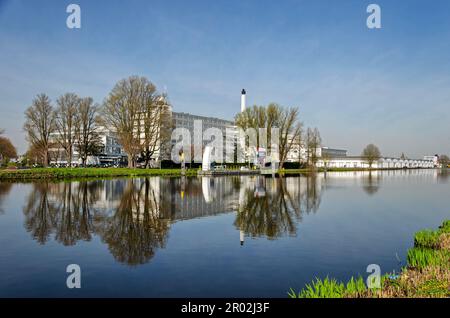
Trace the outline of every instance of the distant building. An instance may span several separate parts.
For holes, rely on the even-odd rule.
[[[98,159],[100,164],[116,165],[121,163],[125,161],[127,156],[118,140],[116,133],[104,127],[99,130],[102,146],[98,155]]]
[[[410,159],[390,158],[380,158],[379,160],[375,160],[372,165],[372,168],[388,169],[393,168],[397,169],[406,168],[435,168],[433,160],[414,159]],[[319,168],[325,168],[323,167],[332,168],[369,168],[369,164],[366,158],[359,156],[347,156],[345,157],[323,158],[319,158],[319,159],[316,165]]]
[[[347,150],[341,149],[337,149],[326,147],[322,147],[321,150],[321,157],[328,157],[333,158],[346,157],[347,155]]]
[[[104,127],[99,127],[97,131],[100,137],[101,143],[99,151],[95,156],[88,156],[86,164],[91,165],[96,165],[100,164],[111,165],[116,165],[125,161],[127,156],[118,140],[116,134],[111,130]],[[53,146],[50,150],[50,163],[57,165],[69,165],[68,159],[64,150],[57,142],[58,137],[58,133],[55,132],[50,136]],[[72,165],[76,166],[81,164],[81,159],[77,150],[77,142],[75,141],[72,154]]]
[[[212,141],[208,140],[203,140],[204,133],[207,129],[214,128],[218,129],[222,132],[224,154],[223,158],[225,162],[226,147],[232,145],[233,149],[228,149],[229,153],[234,152],[234,144],[236,140],[237,133],[237,129],[233,121],[210,117],[200,116],[182,112],[172,112],[173,128],[184,128],[189,131],[191,138],[191,144],[194,145],[194,137],[201,141],[202,145],[202,149],[209,143]],[[178,141],[172,139],[172,147]]]
[[[423,160],[429,160],[433,161],[435,167],[438,167],[439,165],[439,155],[435,154],[436,155],[430,155],[424,156]]]

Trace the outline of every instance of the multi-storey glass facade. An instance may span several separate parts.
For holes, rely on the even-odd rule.
[[[190,135],[192,146],[194,143],[194,138],[201,142],[202,148],[212,141],[204,133],[209,129],[219,129],[222,134],[223,142],[223,152],[224,150],[223,159],[225,161],[230,161],[225,159],[225,153],[232,154],[234,151],[237,133],[237,129],[233,121],[210,117],[201,116],[180,112],[172,112],[173,128],[178,129],[183,128],[188,130]],[[172,138],[172,146],[178,141]],[[192,154],[193,157],[198,155]]]

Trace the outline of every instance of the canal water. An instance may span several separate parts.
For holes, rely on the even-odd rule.
[[[0,183],[0,297],[286,297],[290,287],[298,290],[315,278],[328,276],[343,280],[358,275],[367,276],[366,269],[369,264],[378,264],[383,272],[397,271],[404,265],[407,251],[413,244],[413,233],[424,228],[436,228],[445,219],[450,219],[450,172],[436,170],[407,170],[376,172],[346,172],[276,178],[244,176],[167,178],[160,177],[56,182]],[[67,267],[72,263],[81,267],[81,289],[70,289],[66,287]]]

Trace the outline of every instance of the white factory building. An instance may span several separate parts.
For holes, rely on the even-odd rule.
[[[172,128],[182,128],[188,131],[193,139],[196,135],[202,135],[208,128],[217,128],[222,134],[225,151],[230,147],[234,147],[234,142],[238,142],[238,146],[245,147],[242,140],[238,140],[237,128],[234,122],[230,120],[226,120],[213,117],[208,117],[179,112],[173,112],[172,108],[166,100],[163,100],[171,117],[172,123]],[[369,168],[369,164],[366,158],[359,156],[348,156],[346,150],[321,147],[316,150],[317,161],[315,165],[319,168]],[[112,130],[102,127],[99,131],[102,142],[102,146],[101,153],[88,158],[88,164],[105,164],[112,165],[123,163],[126,159],[126,154],[119,143],[116,135]],[[426,156],[422,159],[405,159],[385,157],[378,160],[372,163],[372,168],[379,169],[383,168],[387,169],[402,168],[431,168],[438,167],[438,157],[436,156]],[[294,142],[292,149],[287,155],[286,162],[295,162],[304,163],[308,161],[306,147],[300,142]],[[52,151],[53,154],[52,163],[57,164],[67,164],[63,150],[56,146]],[[170,151],[164,150],[156,151],[153,157],[153,166],[159,161],[166,159],[170,159]],[[266,158],[253,158],[247,150],[243,150],[245,158],[256,163],[264,163]],[[242,88],[240,111],[243,112],[246,110],[246,91]],[[168,140],[160,140],[160,143],[168,143],[168,148],[172,148],[176,141],[171,138]],[[80,164],[78,154],[74,148],[73,157],[73,164]],[[265,149],[260,148],[256,153],[265,155]],[[202,149],[208,142],[202,139]],[[164,139],[159,134],[157,139]],[[201,121],[201,126],[196,125]],[[228,135],[229,131],[233,134]]]
[[[409,159],[391,158],[385,157],[377,160],[372,163],[372,168],[377,169],[414,168],[433,168],[437,166],[434,160],[416,159]],[[319,158],[319,159],[316,165],[319,168],[369,168],[369,164],[366,158],[359,156],[347,156],[345,157],[336,157],[327,159]]]

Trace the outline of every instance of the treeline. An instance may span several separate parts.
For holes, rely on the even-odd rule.
[[[105,146],[102,141],[101,134],[102,129],[113,130],[119,142],[127,154],[129,167],[134,167],[137,159],[142,158],[147,166],[154,153],[160,150],[160,138],[162,134],[161,126],[167,126],[171,123],[166,116],[168,108],[165,96],[157,92],[156,87],[145,77],[132,76],[118,82],[101,105],[95,103],[91,97],[80,97],[73,93],[65,93],[57,99],[55,107],[46,94],[39,94],[33,100],[31,105],[25,112],[25,122],[23,127],[29,143],[29,149],[26,157],[34,163],[40,164],[45,167],[49,165],[51,158],[51,149],[58,149],[63,151],[67,161],[71,166],[74,152],[75,150],[78,154],[84,167],[88,156],[99,154]]]
[[[257,149],[260,147],[266,148],[271,139],[272,128],[278,128],[278,149],[280,169],[287,163],[289,154],[296,151],[298,157],[297,164],[305,164],[308,166],[315,166],[319,158],[318,150],[321,146],[322,140],[318,128],[308,128],[304,132],[303,125],[299,118],[299,107],[285,107],[275,103],[271,103],[266,106],[261,106],[255,105],[236,115],[235,120],[236,125],[245,131],[252,128],[256,133],[254,137]],[[305,151],[306,162],[300,162],[303,160],[301,152],[303,148]],[[264,128],[265,133],[263,136],[259,136],[260,128]],[[259,140],[264,136],[266,140]]]
[[[3,167],[8,165],[11,159],[13,159],[17,158],[17,151],[15,147],[12,143],[9,138],[3,136],[4,132],[4,130],[0,129],[0,163]]]
[[[74,150],[78,152],[84,166],[88,156],[97,153],[101,145],[101,140],[99,134],[99,106],[95,104],[91,97],[80,97],[73,93],[67,93],[56,99],[56,107],[53,106],[49,97],[45,94],[39,94],[33,99],[32,104],[25,112],[25,122],[23,128],[27,135],[27,139],[29,143],[29,149],[26,157],[34,162],[47,166],[50,161],[50,150],[54,148],[58,148],[62,149],[68,162],[71,163]]]

